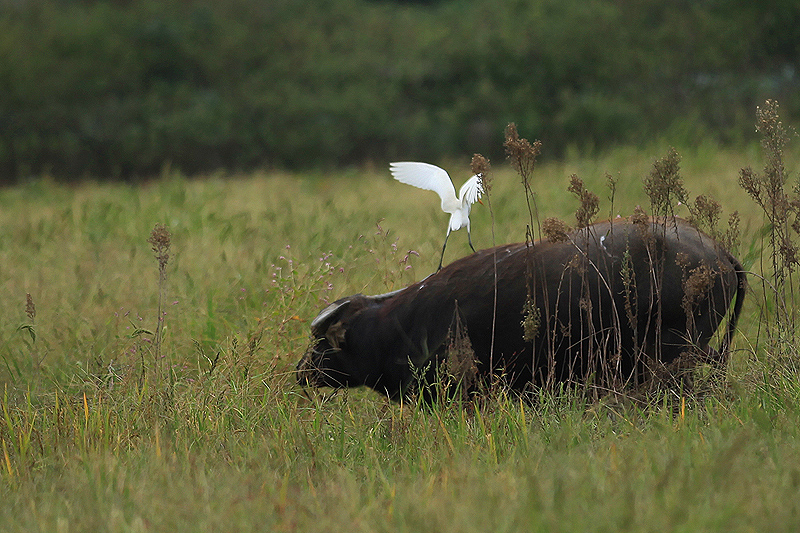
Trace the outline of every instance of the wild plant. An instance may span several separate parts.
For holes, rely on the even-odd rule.
[[[698,195],[693,203],[686,204],[690,213],[689,220],[698,227],[704,229],[713,239],[721,244],[723,248],[733,253],[738,249],[740,237],[740,216],[738,211],[733,211],[728,217],[727,223],[724,229],[720,229],[720,222],[722,207],[715,199],[708,195]]]
[[[614,218],[614,203],[616,198],[616,194],[618,179],[611,174],[607,172],[606,175],[606,185],[609,191],[609,197],[608,195],[609,205],[609,219]]]
[[[29,341],[23,337],[23,341],[26,345],[29,352],[32,368],[37,369],[41,363],[42,357],[39,356],[38,349],[36,345],[36,329],[35,324],[36,310],[34,302],[30,293],[26,293],[26,297],[25,314],[28,318],[28,322],[20,325],[16,330],[21,332],[24,331],[28,333]]]
[[[591,286],[589,280],[589,272],[599,273],[602,268],[593,262],[581,251],[579,246],[575,246],[577,253],[569,267],[581,277],[581,297],[579,305],[585,317],[581,325],[582,331],[585,323],[586,330],[582,335],[589,340],[586,354],[582,354],[588,361],[586,373],[587,377],[594,375],[596,383],[602,386],[619,386],[621,378],[618,374],[621,341],[619,337],[620,319],[615,309],[594,309],[593,294],[602,294],[609,291],[612,281],[602,276],[598,277],[597,286]],[[570,178],[570,183],[567,190],[574,195],[579,204],[575,214],[577,229],[584,231],[591,240],[599,243],[602,236],[596,235],[592,226],[599,211],[599,197],[587,189],[583,181],[574,173]],[[594,342],[598,337],[594,316],[597,314],[607,316],[613,330],[617,332],[612,343],[608,336],[602,343]],[[597,395],[597,390],[594,386],[591,390]]]
[[[530,251],[538,245],[532,229],[536,225],[540,236],[550,242],[571,242],[571,229],[565,222],[553,217],[547,218],[540,225],[531,180],[536,161],[541,152],[541,141],[531,143],[518,135],[515,125],[511,124],[507,127],[505,145],[508,156],[521,179],[526,198],[530,220],[525,234],[528,245],[528,259],[526,267],[526,299],[523,307],[521,324],[525,341],[534,343],[532,368],[541,367],[535,359],[546,358],[546,367],[543,388],[552,392],[560,381],[556,373],[557,362],[555,358],[561,331],[565,328],[580,328],[579,337],[583,339],[595,339],[593,315],[609,311],[593,308],[592,292],[607,290],[608,281],[600,280],[605,287],[589,287],[588,274],[599,266],[592,264],[576,244],[574,258],[564,266],[565,277],[558,283],[557,294],[549,294],[548,283],[542,283],[545,301],[562,301],[561,290],[570,290],[568,280],[570,276],[578,276],[581,280],[580,313],[587,318],[579,324],[561,325],[548,304],[544,306],[544,317],[537,303],[534,288],[541,280],[537,279],[538,273],[534,271]],[[581,353],[578,358],[568,363],[570,376],[577,378],[596,374],[598,379],[607,380],[605,359],[609,350],[609,345],[597,345],[592,341],[586,345],[587,353]],[[579,206],[576,212],[576,222],[579,229],[590,227],[599,212],[599,197],[586,188],[582,180],[573,174],[568,189],[578,200]],[[578,376],[581,360],[586,364],[585,376]],[[544,346],[544,354],[535,352]]]
[[[643,180],[644,190],[650,201],[650,214],[661,225],[655,226],[642,219],[643,213],[639,215],[642,231],[646,235],[656,227],[660,229],[661,237],[665,238],[668,231],[673,227],[676,207],[687,202],[688,194],[684,187],[683,179],[680,174],[680,156],[674,148],[670,148],[665,156],[654,161],[649,175]],[[659,374],[663,333],[661,326],[663,318],[663,307],[661,301],[665,267],[664,250],[655,246],[654,238],[646,238],[646,243],[649,266],[652,273],[651,295],[656,311],[656,319],[653,325],[656,350],[655,354],[640,354],[637,345],[637,368],[640,362],[652,377]],[[651,381],[647,386],[653,386]]]
[[[532,261],[530,257],[530,251],[535,242],[534,227],[537,227],[539,235],[543,235],[539,222],[537,205],[531,182],[537,159],[541,152],[542,143],[538,140],[531,143],[526,139],[520,137],[515,123],[511,123],[506,126],[504,145],[507,157],[520,178],[524,191],[529,218],[526,228],[526,242],[528,249],[526,264],[526,299],[521,312],[523,317],[521,323],[526,341],[533,342],[539,333],[542,318],[535,300],[535,294],[533,290],[534,278]]]
[[[506,126],[504,145],[507,157],[511,162],[513,167],[520,177],[523,186],[529,217],[529,223],[526,229],[526,240],[531,243],[535,242],[534,227],[538,229],[540,235],[538,208],[536,204],[536,199],[531,182],[536,165],[537,159],[541,153],[542,143],[538,139],[531,144],[526,138],[520,138],[515,123],[510,123]]]
[[[479,176],[480,184],[490,212],[492,237],[493,259],[493,298],[490,352],[490,368],[493,364],[494,358],[494,343],[496,332],[497,308],[497,271],[495,225],[494,213],[491,201],[492,179],[490,175],[490,167],[489,160],[479,154],[474,154],[471,163],[471,169],[474,175]]]
[[[576,230],[557,218],[546,218],[541,225],[540,234],[550,243],[572,243],[575,251],[572,259],[565,262],[563,277],[548,284],[536,279],[541,274],[529,265],[526,274],[528,296],[522,310],[522,327],[525,341],[535,342],[532,367],[541,368],[543,389],[550,390],[564,378],[585,384],[585,391],[596,397],[611,391],[620,392],[633,383],[646,385],[642,390],[654,391],[669,383],[686,368],[692,368],[695,350],[689,350],[667,369],[662,361],[664,311],[662,305],[667,250],[660,243],[667,242],[667,233],[678,231],[676,215],[680,206],[687,205],[694,221],[707,222],[714,235],[727,249],[738,237],[738,213],[731,214],[727,230],[718,230],[721,206],[708,196],[702,196],[690,204],[680,171],[680,156],[674,148],[663,157],[655,160],[648,176],[643,179],[644,189],[650,200],[651,218],[638,205],[629,220],[640,229],[646,265],[634,265],[631,250],[626,251],[620,263],[604,256],[590,257],[574,237],[576,231],[599,250],[606,248],[602,241],[610,235],[596,234],[594,223],[600,210],[599,197],[589,190],[577,175],[570,176],[568,190],[578,201],[575,217]],[[683,267],[684,312],[687,318],[685,342],[691,345],[700,326],[693,322],[700,306],[708,304],[708,295],[720,273],[718,265],[687,265]],[[536,155],[533,145],[519,138],[514,128],[509,126],[507,144],[510,157],[520,158],[520,154]],[[555,353],[563,353],[564,338],[575,342],[572,355],[565,361],[555,361]],[[612,175],[605,174],[613,214],[617,181]],[[548,305],[537,304],[533,286],[543,290]],[[518,172],[527,172],[533,165],[518,162],[514,165]],[[642,299],[642,282],[646,282],[650,292],[645,303]],[[631,332],[632,338],[623,345],[622,328]],[[528,195],[531,180],[527,174],[522,183]],[[563,323],[559,317],[574,317],[569,323]],[[631,360],[623,362],[623,347]],[[612,218],[608,231],[613,234],[615,224]],[[541,241],[529,241],[529,246],[536,248]],[[531,219],[535,202],[529,202]],[[649,316],[647,323],[642,323],[640,316]],[[652,273],[643,278],[640,271]],[[611,308],[600,308],[611,303]],[[620,307],[615,303],[621,297]]]
[[[677,207],[688,204],[689,193],[685,188],[680,169],[681,157],[675,148],[671,147],[665,156],[655,160],[649,174],[643,181],[644,190],[650,201],[650,212],[657,225],[651,224],[643,212],[634,214],[644,231],[659,231],[662,239],[674,228]],[[647,324],[647,329],[653,328],[656,350],[654,354],[638,353],[637,357],[644,371],[643,383],[638,392],[647,394],[658,391],[673,378],[676,372],[680,372],[680,358],[669,369],[661,362],[661,348],[663,341],[662,317],[664,312],[661,296],[664,289],[665,250],[661,247],[656,247],[653,237],[645,240],[652,283],[650,291],[656,310],[655,324]],[[694,330],[692,319],[694,312],[691,304],[705,296],[705,292],[691,297],[684,296],[683,300],[684,310],[687,314],[686,333]],[[688,262],[680,266],[683,272],[683,285],[685,290],[692,274],[687,272]],[[628,287],[629,280],[625,275],[626,293],[634,294],[635,287]],[[636,299],[626,295],[626,307],[631,300],[636,305]],[[629,320],[637,315],[635,310]],[[646,330],[645,337],[650,333]]]
[[[470,340],[466,326],[462,321],[457,301],[455,303],[455,308],[448,335],[444,364],[442,370],[444,374],[441,392],[451,397],[456,396],[463,401],[470,400],[470,393],[475,391],[479,387],[478,376],[477,359]]]
[[[420,256],[419,252],[413,249],[402,250],[399,246],[399,238],[390,229],[384,228],[382,224],[384,219],[375,221],[375,231],[358,234],[357,243],[349,246],[349,252],[353,254],[352,258],[348,255],[345,264],[349,266],[342,271],[348,277],[359,269],[354,267],[362,261],[367,261],[368,265],[365,270],[375,273],[367,283],[378,282],[388,291],[392,291],[411,283],[415,280],[415,262]],[[362,291],[375,290],[365,286]]]
[[[576,212],[576,216],[577,228],[581,229],[590,225],[594,222],[599,209],[599,197],[585,187],[584,182],[574,174],[570,178],[570,184],[568,189],[578,200],[580,204]]]
[[[161,366],[163,337],[164,333],[166,290],[167,292],[167,276],[166,269],[170,256],[171,234],[165,225],[161,224],[156,224],[147,242],[152,245],[152,250],[158,263],[158,303],[156,327],[154,337],[154,367],[157,381],[161,380]],[[170,372],[170,379],[172,375]]]
[[[778,340],[780,350],[786,349],[794,336],[794,330],[797,320],[794,273],[800,261],[800,249],[797,243],[797,237],[800,232],[800,181],[791,190],[787,190],[790,179],[783,160],[783,150],[789,141],[789,133],[782,123],[778,112],[779,104],[773,100],[767,100],[764,106],[757,108],[756,130],[762,135],[761,144],[766,163],[761,174],[757,173],[749,166],[740,170],[739,184],[763,210],[768,229],[769,269],[762,267],[762,271],[770,271],[776,323],[775,334],[790,333],[790,337]],[[772,307],[765,301],[765,308]]]
[[[790,180],[790,175],[785,166],[783,155],[785,147],[796,133],[784,126],[778,113],[779,105],[776,100],[768,100],[756,111],[756,131],[761,134],[761,147],[766,162],[760,174],[748,166],[740,170],[739,184],[761,208],[766,224],[761,236],[767,240],[768,258],[764,265],[764,254],[760,254],[762,278],[760,331],[765,331],[767,344],[758,350],[758,338],[755,343],[756,359],[750,361],[751,367],[757,374],[752,381],[768,396],[772,398],[779,390],[790,389],[794,395],[800,393],[796,385],[800,371],[797,342],[798,301],[796,271],[800,261],[800,247],[797,242],[800,231],[800,179]]]
[[[670,148],[667,154],[663,157],[655,160],[649,176],[644,179],[644,190],[650,200],[651,212],[653,217],[661,218],[665,222],[675,217],[675,210],[678,205],[688,203],[688,193],[684,187],[684,182],[680,172],[680,164],[681,158],[675,148]]]
[[[336,282],[346,275],[345,262],[340,258],[335,257],[332,251],[322,252],[318,257],[303,261],[297,261],[292,255],[292,246],[287,244],[285,249],[271,266],[272,273],[269,287],[265,288],[264,314],[258,321],[257,326],[248,333],[247,345],[250,354],[254,352],[265,332],[273,340],[272,344],[286,350],[295,340],[305,336],[308,326],[300,317],[332,302],[335,298]],[[279,365],[282,353],[277,349],[267,363],[268,369],[273,370]]]

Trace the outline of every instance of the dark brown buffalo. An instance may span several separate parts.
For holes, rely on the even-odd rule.
[[[312,343],[297,368],[301,384],[336,387],[368,386],[395,399],[412,389],[419,376],[443,361],[457,314],[466,330],[476,359],[479,377],[501,374],[512,388],[520,390],[553,382],[591,382],[608,386],[640,381],[655,362],[667,364],[692,351],[724,363],[727,347],[741,310],[745,288],[744,272],[739,262],[711,238],[681,219],[663,221],[618,219],[599,223],[563,236],[561,240],[505,245],[477,252],[404,289],[380,296],[353,295],[327,306],[311,323]],[[708,343],[735,301],[719,352]],[[496,315],[493,335],[495,260],[497,267]],[[529,329],[526,341],[522,324],[527,315]]]

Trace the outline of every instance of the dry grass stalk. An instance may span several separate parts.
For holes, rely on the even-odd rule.
[[[152,231],[150,236],[147,242],[152,245],[152,249],[158,262],[159,274],[159,293],[157,323],[154,341],[154,364],[156,371],[157,378],[160,378],[160,364],[162,356],[163,327],[165,315],[164,308],[164,304],[166,296],[166,269],[170,256],[171,234],[165,225],[161,224],[157,224]]]
[[[587,190],[582,180],[577,175],[573,174],[570,178],[570,184],[567,190],[574,194],[580,202],[580,206],[576,212],[577,228],[584,228],[590,225],[595,218],[599,210],[599,197],[595,194]]]
[[[642,226],[646,226],[649,222],[649,218],[645,211],[641,207],[637,205],[634,209],[634,211],[630,218],[631,222],[638,225]]]
[[[537,159],[541,152],[542,143],[537,140],[531,143],[526,139],[519,136],[515,123],[509,123],[506,128],[504,146],[508,158],[511,162],[513,167],[520,177],[525,193],[526,202],[529,214],[529,222],[526,228],[526,241],[529,245],[529,251],[535,240],[533,232],[534,224],[538,225],[538,210],[531,184],[531,180]],[[529,258],[526,267],[526,286],[527,294],[525,303],[522,310],[523,318],[522,323],[525,340],[531,342],[535,339],[539,332],[541,321],[540,313],[533,296],[533,278],[532,265]],[[541,227],[538,233],[542,233]]]
[[[795,242],[797,234],[800,233],[800,192],[797,187],[787,192],[788,175],[783,162],[783,149],[789,140],[789,136],[780,119],[778,112],[778,103],[773,100],[767,100],[764,106],[757,108],[757,131],[763,135],[761,143],[766,162],[763,173],[759,174],[748,167],[740,169],[739,184],[763,210],[768,222],[771,265],[774,279],[773,285],[776,297],[783,303],[776,306],[777,312],[778,331],[785,331],[795,323],[794,296],[792,285],[792,274],[800,262],[800,250]]]
[[[702,228],[728,251],[733,252],[738,248],[740,237],[740,216],[737,210],[729,215],[726,228],[722,230],[718,227],[722,211],[722,207],[715,199],[708,195],[698,195],[694,202],[687,205],[690,212],[689,221],[699,227]]]
[[[614,178],[610,173],[605,173],[606,181],[606,185],[609,190],[609,194],[608,199],[610,203],[609,218],[613,218],[614,208],[614,202],[615,202],[618,179]]]
[[[478,176],[489,208],[491,220],[492,242],[492,248],[494,249],[496,245],[494,215],[491,200],[491,196],[492,180],[490,174],[490,161],[480,154],[474,154],[471,163],[471,169],[474,175]],[[496,328],[497,302],[497,268],[496,251],[494,251],[493,272],[494,277],[493,282],[493,305],[492,326],[490,350],[490,361],[494,361],[494,343]]]
[[[453,322],[448,335],[448,346],[445,359],[445,371],[447,376],[453,379],[462,399],[467,400],[471,391],[475,390],[477,383],[478,370],[476,357],[466,327],[461,320],[457,302]]]
[[[637,292],[635,275],[633,263],[629,248],[626,248],[623,258],[621,269],[621,274],[624,287],[625,312],[629,325],[634,333],[635,339],[634,346],[638,349],[638,324],[637,315],[638,311],[637,300]]]
[[[557,243],[558,242],[565,242],[569,239],[568,234],[571,229],[565,222],[555,217],[547,217],[542,224],[542,230],[545,237],[549,242]]]
[[[523,339],[528,342],[532,342],[538,335],[541,324],[541,313],[538,307],[534,303],[530,297],[528,297],[525,302],[523,309],[523,319],[521,322],[523,329]]]
[[[526,138],[520,138],[515,123],[509,123],[506,128],[504,145],[508,159],[510,159],[513,167],[521,178],[525,192],[530,221],[526,233],[526,237],[531,243],[535,241],[533,233],[534,222],[538,223],[538,210],[536,206],[535,197],[531,185],[531,180],[537,159],[541,152],[542,143],[537,140],[531,143]]]
[[[644,181],[644,189],[651,201],[651,213],[656,217],[662,217],[666,219],[675,215],[675,207],[681,203],[686,203],[688,195],[683,185],[683,180],[680,175],[680,156],[674,148],[670,148],[666,156],[655,161],[649,176]]]
[[[31,360],[33,364],[33,368],[38,368],[41,363],[44,356],[39,357],[39,351],[36,347],[36,329],[35,324],[36,308],[32,297],[30,293],[26,293],[26,300],[25,313],[29,320],[29,324],[23,324],[18,327],[18,331],[24,330],[28,332],[31,340],[29,344],[26,342],[30,351]]]
[[[34,302],[30,293],[26,293],[26,303],[25,312],[29,319],[32,324],[35,320],[36,310]]]

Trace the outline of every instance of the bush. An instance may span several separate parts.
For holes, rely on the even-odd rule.
[[[792,117],[800,115],[797,24],[800,6],[776,0],[754,9],[749,2],[720,0],[684,5],[648,0],[632,4],[618,0],[521,0],[499,4],[485,0],[414,2],[327,0],[310,4],[297,0],[209,2],[203,0],[122,2],[0,1],[0,175],[7,181],[42,172],[73,180],[82,176],[128,178],[158,173],[165,164],[188,173],[225,169],[330,167],[396,158],[438,159],[477,151],[499,159],[503,127],[510,121],[544,141],[549,152],[557,155],[569,146],[602,148],[617,142],[634,142],[669,131],[687,136],[672,143],[692,143],[709,133],[724,142],[743,142],[754,138],[749,118],[756,104],[766,97],[779,98]]]

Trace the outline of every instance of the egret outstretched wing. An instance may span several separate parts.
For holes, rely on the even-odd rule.
[[[470,205],[479,200],[483,192],[482,185],[479,176],[474,175],[462,185],[459,191],[459,197],[462,201],[462,205]]]
[[[459,190],[459,197],[456,197],[455,188],[447,172],[443,169],[431,164],[419,162],[395,162],[390,164],[390,171],[393,177],[400,182],[424,189],[435,191],[441,199],[441,207],[443,211],[451,215],[439,265],[439,269],[441,269],[445,249],[450,233],[466,226],[470,248],[475,251],[471,241],[469,216],[472,204],[478,201],[483,191],[480,179],[477,175],[471,177]]]
[[[457,199],[454,186],[450,177],[444,169],[431,164],[419,162],[396,162],[390,164],[390,171],[393,177],[402,183],[408,184],[419,188],[434,191],[441,197],[443,211],[451,212],[461,206],[456,204]]]

